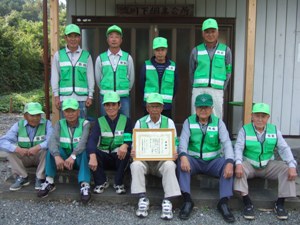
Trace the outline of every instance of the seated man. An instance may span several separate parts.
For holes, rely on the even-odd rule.
[[[86,203],[91,199],[90,186],[90,172],[86,152],[86,144],[89,133],[90,124],[86,119],[79,118],[80,114],[79,104],[77,100],[72,98],[70,98],[63,101],[62,108],[65,119],[62,119],[57,122],[48,144],[49,150],[46,157],[46,166],[45,171],[46,175],[46,179],[38,193],[37,196],[43,198],[48,196],[48,194],[56,189],[54,182],[54,178],[56,174],[57,170],[73,170],[74,167],[79,169],[78,176],[78,181],[81,186],[80,193],[82,202]]]
[[[87,150],[90,158],[89,165],[92,170],[95,184],[94,193],[98,194],[103,193],[104,189],[108,187],[109,183],[105,173],[103,169],[116,169],[116,174],[114,184],[115,189],[117,194],[122,194],[126,192],[123,182],[124,172],[127,167],[129,162],[132,131],[132,126],[130,120],[124,115],[119,113],[121,106],[119,94],[111,91],[104,94],[103,103],[106,115],[99,118],[94,125],[87,143]]]
[[[164,198],[162,202],[162,210],[161,219],[172,219],[173,217],[171,198],[175,196],[180,196],[181,194],[178,182],[176,176],[176,165],[174,161],[168,160],[170,161],[134,161],[131,165],[132,182],[131,187],[131,193],[139,196],[138,208],[135,214],[139,217],[146,217],[148,214],[149,204],[149,200],[146,195],[145,178],[145,174],[151,174],[157,176],[162,177],[162,183],[164,191]],[[160,114],[162,113],[163,107],[163,99],[161,95],[157,93],[153,93],[148,96],[146,103],[146,109],[149,114],[137,121],[134,128],[138,129],[141,128],[157,129],[158,128],[171,128],[175,130],[175,137],[176,135],[176,130],[174,122],[170,119]],[[132,150],[132,156],[135,157],[135,150]],[[177,152],[174,156],[175,161],[177,157]]]
[[[243,213],[245,219],[253,219],[255,218],[253,206],[248,193],[249,193],[247,179],[258,177],[275,180],[278,180],[278,198],[274,206],[274,211],[279,219],[287,219],[288,215],[284,208],[284,200],[288,197],[296,197],[296,191],[295,180],[297,176],[296,168],[297,164],[289,147],[283,138],[281,132],[277,129],[275,125],[267,123],[270,116],[270,110],[269,105],[262,103],[257,103],[253,106],[252,113],[252,122],[243,126],[239,131],[235,147],[235,162],[236,166],[235,171],[236,177],[234,183],[234,190],[239,192],[242,196],[245,207]],[[274,160],[274,153],[276,147],[280,157],[285,161],[278,161]]]
[[[35,189],[39,190],[45,178],[45,158],[47,151],[47,143],[52,132],[52,126],[50,121],[40,117],[44,113],[40,104],[36,102],[26,103],[24,110],[24,119],[22,119],[18,122],[14,124],[6,134],[0,138],[0,148],[8,152],[7,158],[11,166],[13,174],[17,175],[15,183],[10,186],[10,191],[16,191],[29,184],[28,174],[25,167],[37,166],[35,184]]]
[[[220,198],[217,207],[226,222],[234,222],[235,218],[228,208],[228,200],[233,194],[233,171],[234,153],[227,129],[223,121],[212,114],[213,99],[211,95],[207,94],[201,94],[197,96],[195,101],[196,113],[192,115],[184,122],[180,139],[179,152],[178,168],[179,182],[184,199],[184,203],[179,214],[180,219],[188,219],[193,208],[194,204],[191,198],[190,183],[192,175],[200,173],[219,178],[219,190]],[[221,156],[221,152],[222,148],[224,152],[224,156]]]

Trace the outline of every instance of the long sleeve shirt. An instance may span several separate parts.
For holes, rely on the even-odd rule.
[[[53,157],[58,156],[60,155],[59,151],[60,147],[60,128],[61,130],[60,122],[58,121],[55,126],[52,134],[50,138],[48,147],[50,152]],[[78,155],[79,154],[86,150],[86,145],[89,134],[90,128],[90,123],[86,120],[83,125],[83,129],[82,133],[81,138],[77,146],[73,150],[72,154]],[[70,134],[74,134],[75,128],[77,128],[79,124],[77,122],[77,125],[73,127],[70,127],[67,123]],[[69,135],[72,136],[74,135]]]
[[[0,148],[5,150],[6,151],[11,152],[15,152],[16,149],[18,145],[18,133],[19,125],[17,121],[8,131],[6,134],[1,137],[0,138]],[[42,150],[47,150],[47,145],[48,143],[53,130],[51,122],[48,120],[46,120],[46,137],[45,141],[44,141],[39,144]],[[37,127],[33,127],[29,125],[27,120],[25,120],[24,125],[26,128],[27,133],[31,142],[34,138],[37,130]],[[42,124],[45,122],[41,119],[40,124]]]
[[[223,121],[219,119],[218,129],[219,133],[219,138],[220,142],[222,145],[222,147],[226,161],[229,162],[233,163],[234,161],[234,153],[231,141],[229,137],[229,134],[227,130],[226,126]],[[188,147],[190,136],[191,136],[189,122],[187,118],[184,122],[180,138],[179,151],[179,157],[184,155],[188,155]],[[199,121],[199,125],[202,130],[203,133],[205,134],[207,127],[208,124],[201,124]]]
[[[189,73],[191,84],[193,84],[194,80],[194,73],[198,65],[198,61],[197,56],[198,58],[198,52],[197,47],[194,47],[191,52],[190,56],[189,65]],[[227,46],[225,54],[225,65],[232,65],[232,54],[231,49]],[[206,49],[208,53],[211,61],[215,53],[218,43],[216,43],[216,45],[212,48],[208,48],[206,45]],[[231,76],[231,73],[227,73],[229,74],[226,74],[226,80],[224,86],[224,90],[225,90],[228,84],[229,80]]]
[[[71,93],[73,94],[69,96],[60,96],[60,101],[62,101],[68,98],[74,98],[79,101],[86,101],[88,97],[93,99],[94,88],[95,84],[93,63],[91,55],[88,57],[87,68],[87,72],[88,92],[88,96],[80,96],[75,93]],[[51,83],[52,89],[54,96],[59,96],[59,89],[60,73],[59,52],[59,51],[55,53],[51,67]],[[69,58],[73,66],[75,66],[81,55],[82,51],[83,50],[79,47],[75,52],[71,52],[66,46],[66,51]]]
[[[103,77],[102,68],[102,62],[100,56],[98,56],[96,60],[95,67],[95,77],[96,83],[100,89],[100,83]],[[135,80],[135,76],[133,59],[132,58],[130,54],[128,57],[128,64],[127,78],[129,79],[130,83],[130,89],[128,90],[131,90]],[[107,52],[108,57],[110,61],[113,71],[116,71],[118,64],[119,61],[122,55],[122,50],[120,49],[118,53],[114,54],[108,49]]]
[[[101,139],[101,132],[99,122],[97,119],[91,131],[91,133],[88,139],[87,146],[87,150],[88,154],[92,154],[97,152],[95,151],[100,151],[96,148],[98,147],[98,143],[100,143]],[[119,120],[120,114],[118,114],[118,116],[113,120],[111,120],[106,114],[105,118],[111,129],[112,133],[114,133],[118,122]],[[132,134],[132,127],[130,119],[127,118],[127,121],[125,127],[124,133],[128,133]],[[130,153],[132,142],[133,141],[125,141],[124,143],[128,145],[129,146],[128,150]]]
[[[280,156],[284,162],[285,161],[288,165],[290,167],[294,167],[294,169],[297,165],[297,163],[294,158],[292,152],[290,148],[282,136],[282,134],[277,128],[277,143],[276,147]],[[243,160],[243,154],[245,147],[245,139],[246,135],[244,130],[245,129],[241,128],[238,134],[236,142],[234,147],[235,155],[235,164],[242,164]],[[263,143],[265,139],[266,130],[265,130],[261,133],[259,133],[256,129],[255,131],[256,135],[260,143]]]
[[[154,55],[151,59],[151,62],[154,67],[155,67],[158,74],[159,84],[159,88],[161,87],[163,74],[164,74],[165,70],[171,63],[169,58],[166,58],[166,62],[162,64],[155,61],[155,57]],[[140,85],[139,83],[141,94],[142,92],[142,97],[144,97],[144,91],[146,80],[146,64],[144,63],[141,69],[140,74]],[[177,65],[174,72],[175,81],[174,79],[174,82],[173,97],[175,96],[177,88],[178,82],[178,74]],[[164,110],[169,110],[172,108],[172,104],[170,103],[164,103]],[[145,106],[145,101],[144,104]]]

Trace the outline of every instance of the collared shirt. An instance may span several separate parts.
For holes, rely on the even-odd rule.
[[[193,84],[194,80],[194,73],[198,65],[198,53],[197,46],[193,48],[190,55],[189,64],[189,73],[191,84]],[[232,54],[231,49],[227,46],[225,54],[225,64],[227,65],[231,64],[232,66]],[[210,57],[211,60],[213,57],[218,43],[212,48],[205,47]],[[224,90],[225,90],[231,76],[231,74],[227,74],[226,76],[227,76],[224,86]]]
[[[218,127],[219,133],[219,138],[221,145],[222,143],[222,148],[224,152],[225,159],[227,160],[227,159],[233,162],[234,158],[234,154],[232,145],[226,126],[223,121],[220,118],[219,121]],[[179,151],[179,156],[188,154],[187,152],[190,136],[190,128],[189,123],[187,118],[184,122],[180,138]],[[200,126],[202,130],[202,132],[206,133],[207,124],[203,124],[199,123]]]
[[[107,51],[108,57],[112,66],[113,70],[116,71],[119,60],[122,55],[122,51],[121,49],[115,54],[114,54],[108,49]],[[100,56],[98,56],[96,60],[95,67],[95,77],[97,85],[99,86],[101,81],[103,77],[102,70],[102,62]],[[130,54],[128,57],[128,71],[127,78],[129,79],[130,83],[130,91],[134,83],[135,77],[133,60]]]
[[[87,72],[88,92],[88,96],[80,96],[75,93],[71,93],[73,94],[69,96],[60,96],[60,101],[62,101],[68,98],[74,98],[78,100],[79,101],[86,101],[87,97],[93,98],[94,88],[95,83],[94,74],[93,62],[91,56],[91,54],[88,58],[87,67]],[[54,96],[59,96],[59,90],[60,70],[59,55],[59,51],[55,53],[51,67],[51,83],[52,89]],[[74,67],[81,55],[82,50],[79,45],[78,48],[75,52],[71,52],[66,45],[66,51],[69,58]]]
[[[18,145],[18,133],[19,125],[17,121],[9,130],[4,136],[0,137],[0,148],[5,150],[6,151],[11,152],[15,152],[16,149]],[[46,137],[45,141],[39,144],[42,150],[47,150],[47,145],[53,130],[51,122],[47,119],[46,130]],[[37,127],[33,127],[29,125],[27,120],[25,120],[24,125],[26,128],[27,133],[31,142],[33,140],[37,130]],[[45,123],[41,119],[40,124],[41,124]]]
[[[276,128],[277,134],[277,143],[276,147],[279,154],[283,161],[287,163],[289,167],[291,167],[295,168],[297,165],[297,163],[293,156],[292,152],[290,148],[282,136],[282,133],[277,129]],[[243,128],[241,128],[238,134],[236,142],[234,147],[235,155],[235,164],[242,164],[243,160],[243,154],[245,147],[245,136],[246,136],[245,132]],[[264,142],[266,130],[264,129],[263,133],[259,133],[256,129],[255,132],[256,134],[260,143]]]
[[[98,144],[100,141],[101,134],[99,122],[100,121],[96,120],[94,125],[91,131],[91,133],[88,139],[87,146],[87,150],[88,154],[91,154],[96,153]],[[113,120],[111,120],[106,114],[105,118],[111,129],[112,133],[114,133],[117,125],[117,123],[119,120],[120,114],[118,114],[118,116]],[[129,118],[127,118],[127,121],[125,127],[124,133],[128,133],[132,134],[132,127],[131,122]],[[128,142],[123,142],[125,143],[129,146],[128,150],[130,153],[132,141],[126,141]]]
[[[60,155],[59,151],[60,147],[60,128],[61,130],[60,122],[58,121],[55,126],[52,134],[49,140],[49,142],[48,147],[51,154],[52,155],[55,157]],[[78,155],[79,154],[86,150],[86,145],[90,129],[90,122],[88,122],[83,124],[83,129],[82,133],[81,138],[77,146],[73,150],[72,154]],[[67,122],[68,128],[72,134],[74,133],[75,129],[76,128],[77,128],[79,124],[77,122],[77,125],[73,127],[70,127]]]

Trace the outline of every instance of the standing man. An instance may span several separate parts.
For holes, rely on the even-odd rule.
[[[110,91],[114,91],[118,93],[121,98],[121,103],[122,107],[120,112],[129,118],[130,118],[130,91],[134,83],[134,66],[132,57],[126,52],[121,50],[122,38],[123,33],[121,28],[117,25],[113,25],[108,28],[106,34],[109,47],[107,51],[102,53],[97,57],[95,65],[95,74],[96,82],[99,87],[100,91],[100,107],[101,115],[104,116],[105,114],[105,110],[102,103],[104,94]]]
[[[126,193],[123,181],[124,174],[129,164],[130,152],[132,141],[131,139],[132,135],[132,126],[130,121],[125,115],[118,113],[121,107],[119,95],[115,92],[108,92],[104,94],[103,103],[106,115],[99,118],[98,119],[93,127],[87,143],[87,150],[90,158],[89,165],[93,174],[95,184],[94,193],[98,194],[103,193],[105,189],[109,186],[109,183],[104,170],[107,169],[112,169],[116,170],[114,185],[114,188],[117,194],[122,194]]]
[[[227,129],[223,121],[212,114],[213,99],[211,95],[207,94],[202,94],[197,96],[195,102],[196,114],[192,115],[184,122],[180,139],[178,167],[177,165],[180,186],[184,199],[184,203],[179,214],[180,219],[188,219],[193,208],[194,204],[191,198],[190,182],[192,175],[200,173],[219,178],[219,191],[220,199],[217,206],[225,221],[231,223],[235,221],[235,219],[228,207],[228,200],[233,194],[233,173],[234,153]],[[224,154],[222,155],[222,150]]]
[[[191,114],[195,114],[195,109],[193,105],[197,96],[204,93],[210,94],[213,98],[214,105],[213,112],[218,118],[223,118],[223,101],[224,91],[226,88],[232,73],[232,56],[230,48],[224,44],[218,42],[218,38],[219,34],[218,29],[218,24],[215,19],[209,18],[203,22],[202,29],[202,35],[204,42],[193,49],[190,56],[189,67],[190,75],[190,79],[193,87],[192,91],[191,110]]]
[[[66,47],[55,53],[52,64],[51,69],[51,84],[53,93],[55,100],[54,104],[58,110],[61,110],[61,103],[66,99],[71,98],[75,98],[79,102],[80,112],[80,118],[87,118],[87,110],[86,108],[92,105],[95,81],[94,80],[94,72],[92,59],[90,54],[86,51],[81,49],[79,45],[81,40],[81,36],[80,29],[77,25],[73,24],[68,24],[65,29],[65,40],[67,44]],[[60,116],[63,117],[62,111],[60,111]]]
[[[155,176],[162,177],[162,182],[164,193],[164,198],[162,202],[162,209],[161,218],[164,219],[169,220],[173,218],[172,204],[171,199],[176,196],[180,196],[181,194],[178,182],[176,175],[176,164],[171,160],[166,161],[135,161],[130,165],[132,177],[131,193],[139,196],[138,208],[136,211],[136,216],[143,218],[148,216],[148,211],[150,202],[146,194],[146,185],[145,174],[151,174]],[[170,128],[175,130],[175,137],[177,138],[176,130],[174,122],[170,119],[160,114],[162,113],[163,107],[163,99],[161,95],[157,93],[153,93],[148,96],[147,101],[146,107],[149,114],[138,120],[135,125],[135,129],[143,128],[149,129]],[[131,154],[134,158],[135,154],[135,150],[132,150]],[[174,160],[178,159],[177,158],[177,152],[174,156]]]
[[[153,41],[153,47],[154,55],[151,59],[146,61],[142,68],[140,76],[140,84],[141,90],[144,96],[144,102],[146,102],[147,97],[152,93],[159,93],[162,95],[164,104],[162,114],[168,117],[168,118],[172,118],[172,104],[174,96],[176,91],[177,81],[178,76],[177,69],[175,62],[171,60],[167,57],[168,47],[167,39],[162,37],[156,37]]]
[[[41,117],[43,113],[41,103],[33,102],[25,104],[24,111],[24,119],[22,119],[18,122],[14,124],[6,134],[0,138],[0,148],[8,152],[7,158],[11,166],[13,174],[17,175],[15,183],[10,186],[10,191],[16,191],[30,184],[26,167],[37,166],[35,185],[35,189],[39,190],[45,179],[45,158],[47,151],[47,144],[52,132],[52,126],[50,121],[46,120]]]
[[[282,136],[281,132],[277,129],[275,125],[267,123],[270,117],[270,106],[264,103],[257,103],[253,106],[252,115],[252,122],[243,126],[239,132],[235,146],[235,165],[236,163],[235,173],[236,177],[234,183],[234,190],[239,192],[242,196],[245,207],[243,213],[245,219],[253,219],[255,218],[253,205],[249,196],[249,192],[247,180],[256,177],[266,178],[267,179],[278,180],[278,198],[274,205],[274,211],[276,214],[278,219],[284,220],[288,218],[288,214],[285,210],[284,205],[285,197],[296,197],[296,191],[295,180],[297,176],[297,170],[296,172],[297,163],[294,158],[290,148]],[[274,160],[274,152],[276,148],[283,161]]]

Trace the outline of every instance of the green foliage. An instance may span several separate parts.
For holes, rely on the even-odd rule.
[[[42,89],[36,89],[29,92],[23,93],[12,93],[8,95],[6,95],[0,96],[0,112],[2,112],[6,113],[10,111],[10,100],[12,103],[12,112],[18,113],[22,112],[25,104],[29,102],[38,102],[42,105],[44,110],[45,110],[45,97],[44,90]],[[50,95],[50,100],[51,100],[51,96]],[[51,104],[51,102],[50,101],[50,106]]]

